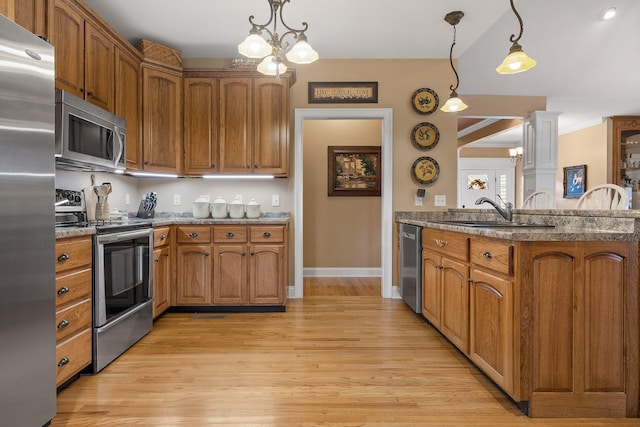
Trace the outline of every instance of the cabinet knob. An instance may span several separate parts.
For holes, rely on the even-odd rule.
[[[62,329],[68,326],[69,325],[69,321],[65,319],[63,319],[57,326],[58,329]]]
[[[486,259],[492,259],[492,254],[489,252],[484,252],[482,256]]]
[[[256,254],[253,252],[251,252],[250,255],[253,256]]]
[[[69,358],[65,357],[64,357],[58,362],[57,366],[60,367],[61,367],[68,364],[70,362]]]
[[[248,163],[246,166],[247,169],[250,169],[250,165]]]
[[[86,94],[89,96],[93,97],[94,95],[95,94],[91,91],[90,91]]]
[[[80,88],[80,92],[83,93],[85,92],[85,89],[84,88]]]
[[[244,252],[240,255],[244,257],[245,255],[246,257],[246,252],[245,254]]]
[[[472,283],[474,281],[470,278],[468,278],[467,281],[468,283]]]
[[[154,261],[154,263],[158,263],[159,262],[159,258],[155,258]]]
[[[255,169],[258,169],[259,167],[258,163],[257,165],[256,163],[254,166]]]
[[[192,238],[196,238],[198,237],[198,233],[194,232],[193,232],[189,234],[189,237]]]
[[[69,288],[65,286],[62,286],[57,292],[58,295],[63,295],[69,292]]]
[[[160,235],[160,239],[162,240],[166,239],[167,236],[165,234],[161,234],[163,235]]]
[[[67,253],[63,253],[57,258],[58,262],[62,262],[66,261],[70,259],[70,257]]]
[[[149,161],[144,161],[145,166],[146,165],[149,165]]]
[[[235,236],[234,233],[230,232],[228,232],[227,234],[226,232],[226,237],[229,238],[233,238]]]
[[[267,238],[271,237],[271,234],[268,232],[264,232],[263,235],[263,237]]]
[[[210,254],[209,252],[205,252],[204,254],[207,258]]]

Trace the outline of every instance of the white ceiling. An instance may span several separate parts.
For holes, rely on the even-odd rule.
[[[640,0],[516,0],[516,7],[524,22],[524,32],[520,42],[526,52],[538,61],[538,66],[527,72],[514,75],[498,75],[495,70],[510,48],[509,36],[520,31],[508,0],[335,0],[291,0],[284,8],[284,18],[289,26],[300,28],[303,21],[309,22],[308,40],[322,58],[448,58],[453,28],[442,19],[449,11],[460,10],[466,14],[458,26],[454,57],[459,60],[460,94],[497,95],[527,95],[548,97],[547,110],[561,112],[559,120],[560,134],[601,123],[603,117],[640,113]],[[268,0],[84,0],[111,25],[133,43],[146,38],[181,50],[184,58],[238,58],[237,44],[245,38],[250,28],[248,17],[254,14],[256,23],[266,23],[269,13]],[[492,143],[511,146],[519,142],[521,131],[504,133]],[[600,11],[611,4],[617,7],[618,15],[610,21],[599,20]]]

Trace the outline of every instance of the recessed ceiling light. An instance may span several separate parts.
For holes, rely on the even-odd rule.
[[[612,6],[605,8],[600,12],[600,19],[603,20],[608,20],[614,18],[616,15],[616,7]]]

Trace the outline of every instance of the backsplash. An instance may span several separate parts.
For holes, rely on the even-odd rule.
[[[209,195],[211,202],[220,195],[228,202],[232,201],[236,195],[242,195],[244,204],[253,198],[261,205],[261,211],[288,212],[293,211],[293,180],[278,178],[265,180],[257,179],[233,179],[213,180],[198,178],[142,178],[116,174],[96,172],[96,184],[111,182],[113,189],[108,201],[112,210],[116,209],[131,212],[137,211],[141,199],[144,194],[151,192],[157,192],[158,202],[155,212],[170,212],[179,213],[192,211],[192,202],[201,195]],[[91,185],[91,173],[60,170],[56,170],[56,188],[79,190]],[[278,195],[280,207],[272,207],[272,195]],[[179,204],[174,204],[175,199],[179,199]]]

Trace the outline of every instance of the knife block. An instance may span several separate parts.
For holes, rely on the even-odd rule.
[[[141,202],[138,209],[137,216],[139,218],[147,219],[154,218],[155,214],[155,209],[149,210],[145,210],[142,202]]]

